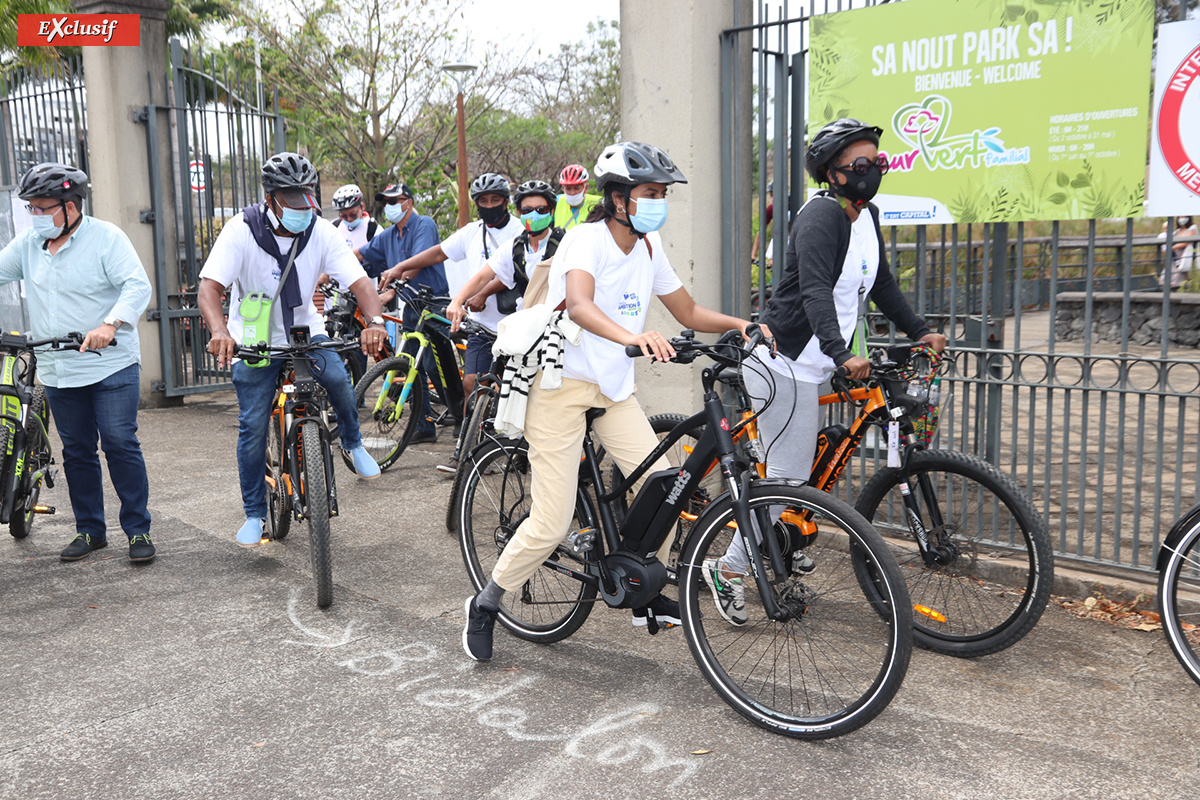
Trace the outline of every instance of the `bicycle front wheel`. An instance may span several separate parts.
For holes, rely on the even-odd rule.
[[[413,356],[402,354],[376,363],[366,373],[355,388],[363,446],[383,471],[396,462],[414,435],[421,410],[425,388],[413,369]],[[406,398],[401,399],[406,387],[410,390]]]
[[[16,497],[9,525],[10,535],[19,539],[27,537],[31,531],[43,479],[37,473],[49,467],[52,461],[52,452],[48,437],[49,419],[47,402],[44,389],[38,385],[34,390],[27,412],[25,425],[26,443],[25,475],[19,485],[26,487],[21,496]]]
[[[456,512],[457,502],[464,480],[466,471],[463,466],[467,461],[467,455],[474,451],[483,440],[482,427],[485,421],[494,418],[499,395],[491,392],[480,392],[471,406],[471,411],[461,430],[456,452],[460,461],[450,492],[446,518],[446,527],[452,533],[458,533],[458,520]]]
[[[1158,587],[1158,602],[1164,633],[1173,652],[1192,680],[1200,685],[1200,517],[1194,517],[1191,526],[1180,539],[1167,545],[1166,561],[1160,572]]]
[[[765,585],[786,615],[781,621],[768,617],[756,576],[725,569],[740,536],[729,495],[717,498],[695,524],[680,561],[680,603],[688,644],[703,675],[718,693],[736,711],[763,728],[797,738],[820,739],[843,735],[873,720],[891,701],[904,678],[912,651],[911,608],[897,565],[876,531],[849,505],[811,487],[755,482],[749,494],[751,517],[769,523],[772,507],[808,514],[819,527],[815,540],[804,549],[806,571],[775,575],[764,549]],[[878,566],[878,584],[868,592],[857,578],[850,553],[863,550]],[[779,543],[787,547],[786,534]]]
[[[301,422],[299,435],[302,458],[302,474],[305,502],[305,511],[309,525],[311,562],[316,589],[317,607],[326,608],[332,603],[333,593],[329,501],[329,486],[325,460],[325,447],[321,440],[321,429],[318,423],[312,420]]]
[[[914,605],[915,642],[926,649],[960,658],[994,653],[1013,645],[1034,627],[1047,605],[1053,581],[1053,560],[1048,533],[1040,515],[1014,481],[983,460],[960,452],[931,450],[910,455],[908,487],[903,486],[900,470],[882,469],[864,486],[855,507],[876,526],[894,552]],[[903,490],[910,492],[928,536],[934,562],[927,565],[916,544]]]
[[[505,546],[528,515],[531,506],[530,485],[531,478],[527,444],[523,441],[486,441],[468,456],[464,482],[458,503],[460,544],[465,565],[473,587],[478,592],[486,586]],[[563,640],[580,628],[590,613],[597,595],[597,588],[544,565],[517,590],[506,592],[498,614],[501,624],[519,638],[541,643]],[[585,562],[561,547],[548,559],[573,569],[584,571]],[[572,530],[590,524],[590,513],[578,507]]]

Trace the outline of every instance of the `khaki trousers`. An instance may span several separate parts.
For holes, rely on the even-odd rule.
[[[540,372],[531,389],[526,411],[525,436],[528,443],[531,472],[531,512],[504,549],[492,574],[492,579],[508,592],[519,589],[566,537],[574,514],[583,438],[586,430],[586,412],[592,408],[604,408],[607,412],[593,422],[593,430],[607,452],[627,476],[659,442],[635,396],[616,403],[604,396],[597,384],[565,378],[560,389],[547,391],[539,388]],[[669,536],[658,552],[658,558],[665,563],[674,536]],[[671,465],[663,457],[648,472],[667,468]]]

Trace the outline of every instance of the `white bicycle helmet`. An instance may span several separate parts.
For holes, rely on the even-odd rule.
[[[663,150],[652,145],[640,142],[623,142],[607,146],[599,157],[595,167],[596,186],[602,191],[610,184],[632,187],[645,183],[661,183],[666,184],[687,183],[686,177]]]
[[[344,210],[353,208],[363,203],[363,194],[359,186],[355,184],[347,184],[336,190],[332,198],[332,202],[334,207],[340,210]]]

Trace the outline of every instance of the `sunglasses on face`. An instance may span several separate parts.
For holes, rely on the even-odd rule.
[[[534,208],[525,207],[520,209],[520,214],[530,214],[534,213],[539,214],[545,214],[550,213],[551,209],[549,205],[542,205]]]
[[[866,175],[872,165],[880,169],[881,174],[887,174],[889,167],[889,163],[886,155],[880,154],[873,160],[869,159],[864,156],[860,156],[850,163],[835,168],[841,171],[851,171],[858,175]]]

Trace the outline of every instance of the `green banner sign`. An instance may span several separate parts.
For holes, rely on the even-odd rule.
[[[884,224],[1014,221],[1137,216],[1142,213],[1146,169],[1154,8],[1152,0],[912,0],[816,17],[811,20],[809,136],[834,119],[852,116],[885,129],[879,148],[889,156],[890,168],[877,199]]]

